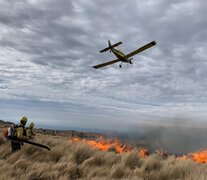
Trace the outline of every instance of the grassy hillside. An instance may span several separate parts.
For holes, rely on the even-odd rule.
[[[207,164],[198,164],[189,159],[185,160],[176,158],[175,156],[164,157],[158,154],[154,154],[144,158],[139,157],[136,150],[126,153],[118,154],[114,152],[105,152],[94,149],[82,143],[70,143],[66,137],[37,134],[36,141],[43,144],[47,145],[51,148],[51,152],[40,148],[25,144],[21,150],[13,154],[9,154],[10,150],[10,143],[8,142],[4,143],[0,140],[0,179],[5,180],[21,179],[32,180],[54,180],[58,179],[62,180],[75,179],[142,179],[146,180],[151,179],[155,180],[174,179],[184,179],[193,180],[197,179],[202,180],[207,179]]]

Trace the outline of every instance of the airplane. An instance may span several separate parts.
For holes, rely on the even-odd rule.
[[[126,55],[119,50],[114,48],[115,47],[116,47],[122,44],[122,42],[118,42],[112,45],[111,44],[111,43],[108,39],[108,47],[101,50],[98,52],[102,53],[107,51],[110,50],[110,52],[114,52],[113,53],[117,58],[117,59],[100,64],[94,66],[92,67],[96,69],[106,66],[119,62],[121,62],[121,64],[119,66],[121,69],[122,67],[122,62],[126,63],[133,64],[132,61],[133,57],[132,59],[131,57],[147,49],[152,47],[152,46],[156,45],[156,41],[153,41],[149,43]]]

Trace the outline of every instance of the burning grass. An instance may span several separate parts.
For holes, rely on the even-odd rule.
[[[197,162],[202,163],[207,163],[207,150],[203,150],[205,151],[200,151],[193,153],[192,154],[192,159]]]
[[[43,135],[37,135],[38,142],[50,146],[51,150],[50,152],[46,150],[25,144],[21,150],[10,155],[10,146],[9,142],[0,145],[0,179],[19,179],[34,180],[38,179],[54,180],[59,179],[63,180],[74,179],[153,179],[157,180],[168,179],[207,179],[207,164],[199,163],[192,161],[193,158],[182,159],[174,156],[164,156],[161,154],[154,154],[150,155],[146,150],[142,149],[140,150],[128,145],[123,145],[118,141],[108,141],[108,143],[103,139],[96,141],[96,145],[100,141],[104,148],[101,152],[91,139],[89,144],[86,140],[80,139],[74,143],[70,142],[64,137],[59,137]],[[190,156],[195,158],[197,156]],[[108,146],[109,143],[112,146]],[[120,148],[116,148],[117,145]],[[92,146],[96,148],[91,148]]]
[[[84,143],[101,150],[104,151],[114,151],[118,153],[128,152],[132,150],[134,148],[130,145],[121,144],[121,142],[117,139],[104,139],[103,137],[99,137],[99,138],[95,140],[87,139],[76,137],[69,139],[69,142],[74,143]]]

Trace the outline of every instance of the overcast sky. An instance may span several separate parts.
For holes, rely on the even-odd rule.
[[[0,119],[18,121],[24,115],[37,124],[46,126],[92,128],[110,128],[114,129],[136,124],[141,121],[150,122],[161,119],[166,121],[170,118],[178,116],[185,116],[197,120],[205,120],[207,116],[207,61],[206,57],[207,47],[207,17],[206,13],[207,5],[206,0],[175,0],[171,1],[161,0],[116,0],[110,1],[100,0],[0,0]],[[133,65],[123,65],[121,70],[116,64],[95,70],[91,66],[115,59],[113,54],[108,52],[101,54],[99,50],[107,47],[107,39],[114,43],[120,41],[124,42],[118,48],[126,54],[149,42],[156,40],[157,45],[135,56],[133,60]]]

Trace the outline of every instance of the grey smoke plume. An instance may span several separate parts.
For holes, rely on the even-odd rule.
[[[160,150],[164,151],[168,153],[179,154],[184,154],[192,152],[199,150],[207,149],[207,143],[206,139],[207,135],[207,124],[202,122],[198,122],[184,118],[180,119],[176,118],[176,119],[165,121],[161,121],[158,123],[152,125],[140,124],[136,127],[130,128],[130,131],[123,133],[123,131],[120,135],[122,139],[128,142],[133,143],[137,146],[146,146],[151,151]]]

